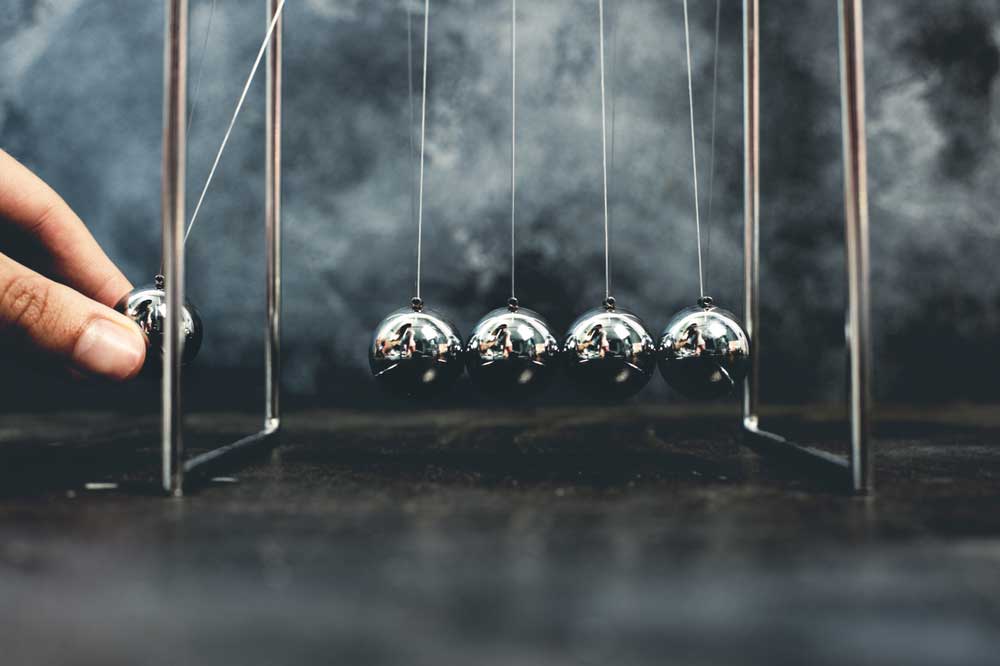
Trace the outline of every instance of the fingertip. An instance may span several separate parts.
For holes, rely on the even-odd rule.
[[[86,326],[76,342],[72,355],[73,364],[75,369],[89,376],[97,376],[116,381],[126,381],[135,377],[141,370],[145,361],[146,345],[145,337],[136,325],[126,318],[119,315],[114,319],[103,317],[94,318]]]
[[[135,322],[127,317],[116,312],[118,315],[119,325],[123,327],[131,334],[133,341],[129,347],[134,356],[134,365],[131,371],[123,377],[122,381],[130,380],[136,377],[142,370],[145,364],[146,355],[148,351],[148,340],[145,334]]]

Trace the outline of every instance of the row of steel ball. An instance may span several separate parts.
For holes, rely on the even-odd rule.
[[[391,393],[408,397],[430,397],[452,386],[466,367],[473,382],[486,393],[506,396],[535,394],[548,384],[560,366],[565,367],[571,379],[588,392],[602,398],[624,399],[638,392],[649,382],[657,365],[669,385],[688,398],[707,399],[725,396],[745,378],[749,357],[749,338],[733,314],[713,306],[711,298],[700,298],[698,306],[682,310],[669,321],[657,345],[639,317],[616,306],[613,298],[607,298],[604,306],[584,313],[571,325],[561,346],[549,326],[538,313],[521,307],[513,297],[507,307],[490,311],[477,323],[465,346],[454,325],[441,315],[424,308],[422,300],[415,298],[410,307],[391,312],[376,328],[369,350],[370,369],[378,384]]]
[[[463,345],[454,325],[415,298],[410,307],[393,312],[378,325],[369,348],[369,365],[378,383],[391,392],[411,397],[427,397],[439,394],[456,382],[466,366],[474,383],[487,393],[508,396],[531,396],[544,388],[563,364],[577,385],[602,398],[622,399],[639,392],[650,380],[657,364],[670,386],[687,397],[706,400],[727,394],[745,378],[749,357],[749,338],[735,317],[703,297],[696,306],[675,314],[662,333],[657,346],[642,321],[609,298],[602,307],[584,313],[570,327],[561,346],[540,314],[520,307],[513,297],[507,307],[490,311],[475,326],[467,344]],[[122,299],[116,308],[138,323],[151,348],[162,348],[166,301],[161,277],[155,285],[138,288]],[[196,308],[186,302],[182,318],[181,356],[184,363],[192,361],[200,348],[203,330]],[[158,354],[146,356],[153,362],[160,360]]]

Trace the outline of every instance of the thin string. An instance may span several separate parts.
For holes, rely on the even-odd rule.
[[[690,131],[691,137],[693,178],[694,188],[694,200],[696,231],[699,284],[699,290],[701,297],[705,296],[703,267],[702,262],[702,248],[698,185],[698,176],[694,122],[694,109],[693,100],[691,55],[689,31],[688,8],[688,0],[683,0],[686,57],[687,67],[687,82],[689,102]]]
[[[617,72],[618,50],[618,33],[619,11],[616,3],[611,17],[611,27],[612,57],[610,77],[611,81],[611,97],[610,146],[609,191],[616,192],[617,175],[615,154],[616,140],[616,114],[618,82]],[[609,204],[609,228],[614,226],[614,203]]]
[[[416,185],[415,152],[413,131],[415,117],[413,87],[412,40],[412,7],[407,1],[407,57],[408,91],[409,121],[407,132],[409,144],[409,160],[410,206],[410,214],[411,225],[416,223],[416,202],[417,198]]]
[[[250,87],[272,37],[275,28],[285,5],[285,0],[281,0],[276,9],[269,25],[265,36],[244,86],[221,144],[218,150],[202,191],[188,225],[184,238],[185,244],[192,230],[217,169],[247,95]]]
[[[602,142],[602,169],[603,191],[604,237],[605,271],[605,285],[606,299],[610,298],[611,293],[610,284],[609,220],[608,191],[607,130],[606,117],[606,94],[604,56],[604,0],[598,0],[599,14],[599,27],[600,85],[602,130],[601,134]]]
[[[427,82],[428,62],[429,0],[425,0],[424,5],[423,63],[422,68],[422,87],[421,110],[420,144],[419,181],[418,191],[417,256],[416,287],[416,298],[420,300],[422,253],[422,240],[425,154]]]
[[[720,21],[720,6],[721,0],[716,0],[715,13],[715,26],[714,43],[711,129],[710,160],[708,203],[706,222],[706,274],[711,276],[711,235],[713,218],[712,214],[713,208],[715,172],[716,146],[718,75],[718,64]]]
[[[516,67],[517,57],[516,52],[517,38],[516,34],[517,16],[517,0],[512,0],[511,9],[511,150],[511,171],[510,176],[511,182],[510,186],[511,196],[511,228],[510,232],[511,240],[511,299],[516,300],[515,283],[515,231],[516,209],[516,94],[517,90],[516,81]]]
[[[196,81],[192,97],[192,100],[187,121],[187,125],[189,136],[196,107],[200,97],[200,92],[203,76],[207,50],[217,3],[217,0],[212,0],[204,38],[200,54],[199,62],[196,77]]]

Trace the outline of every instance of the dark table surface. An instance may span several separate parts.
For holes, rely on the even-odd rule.
[[[539,411],[305,412],[288,417],[281,445],[180,500],[129,490],[85,490],[86,482],[149,479],[155,472],[155,419],[128,419],[107,413],[5,416],[0,425],[0,664],[504,664],[887,664],[1000,663],[1000,409],[885,410],[877,426],[877,495],[855,498],[740,447],[737,422],[729,407],[695,413],[634,406],[613,409],[565,408]],[[842,429],[824,409],[776,414],[769,423],[821,447],[840,448]],[[189,440],[192,451],[222,443],[255,427],[246,417],[220,414],[192,417]]]

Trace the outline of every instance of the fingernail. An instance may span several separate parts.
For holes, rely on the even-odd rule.
[[[78,340],[73,353],[73,360],[78,369],[92,375],[98,375],[118,380],[126,379],[137,373],[141,366],[145,353],[145,344],[138,330],[134,331],[106,319],[95,319],[87,327]]]

